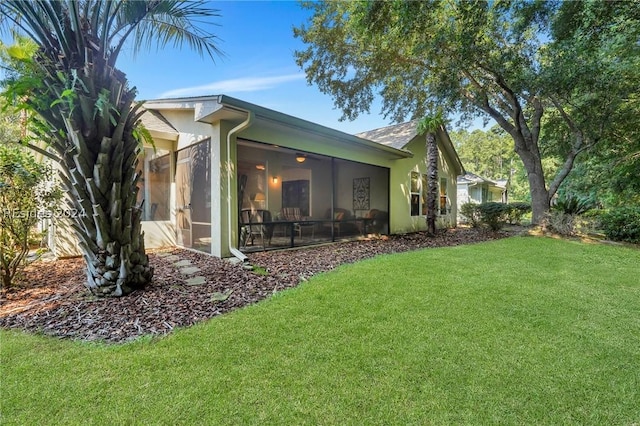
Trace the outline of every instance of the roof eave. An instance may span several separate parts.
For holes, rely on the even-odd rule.
[[[390,147],[315,123],[253,104],[242,100],[225,95],[151,100],[144,103],[148,109],[196,109],[196,121],[211,123],[221,119],[241,119],[242,114],[250,111],[254,112],[255,117],[292,127],[343,142],[355,144],[359,146],[387,154],[396,159],[409,158],[413,157],[413,153],[407,150]]]
[[[438,130],[440,136],[444,142],[444,146],[446,151],[450,158],[453,162],[453,166],[455,170],[457,176],[466,174],[466,172],[462,163],[453,144],[445,127],[441,126]]]
[[[410,158],[414,155],[410,151],[387,146],[334,129],[315,123],[286,114],[282,113],[225,95],[221,95],[219,98],[220,103],[234,108],[238,108],[246,110],[252,110],[257,117],[280,123],[337,140],[343,142],[348,142],[363,146],[367,148],[386,153],[398,158]]]

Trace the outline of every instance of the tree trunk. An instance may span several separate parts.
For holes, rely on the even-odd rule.
[[[78,156],[74,157],[75,166],[67,164],[71,179],[63,178],[63,182],[69,193],[71,206],[80,213],[73,221],[71,226],[79,242],[87,268],[87,286],[96,296],[121,296],[142,288],[151,281],[153,272],[149,265],[148,257],[145,253],[144,234],[141,230],[142,206],[137,206],[137,184],[140,177],[136,173],[137,158],[141,150],[137,141],[130,135],[124,140],[116,141],[111,138],[104,137],[100,146],[100,151],[91,167],[87,164],[91,157],[84,159]],[[77,150],[82,151],[82,146],[95,145],[95,141],[88,144],[77,132],[73,138]]]
[[[537,144],[532,146],[532,142],[526,146],[516,143],[516,152],[523,162],[527,174],[530,190],[532,213],[532,224],[540,224],[548,211],[550,206],[550,199],[549,192],[546,186],[543,168],[541,159],[537,149]],[[532,147],[536,149],[526,149]]]
[[[86,66],[81,73],[71,73],[64,82],[68,85],[77,80],[74,96],[68,103],[64,99],[60,104],[61,113],[51,116],[56,128],[65,129],[61,142],[53,145],[61,161],[61,177],[63,185],[68,192],[68,202],[80,214],[70,222],[86,263],[87,287],[97,296],[121,296],[142,288],[151,281],[153,274],[144,245],[144,234],[141,229],[142,207],[137,200],[139,176],[136,170],[139,157],[143,151],[142,142],[136,138],[135,131],[139,117],[139,105],[134,105],[136,91],[127,87],[127,81],[125,75],[107,64],[102,54],[96,51],[92,56],[93,63]],[[52,79],[50,87],[60,83]]]
[[[436,137],[434,132],[428,132],[426,136],[427,168],[427,213],[426,218],[427,232],[431,235],[435,235],[436,231],[436,215],[438,192],[438,149]]]

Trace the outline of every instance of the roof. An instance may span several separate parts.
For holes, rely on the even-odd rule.
[[[359,133],[356,136],[374,141],[383,145],[398,149],[404,149],[412,140],[418,136],[417,128],[419,120],[415,119],[407,122]],[[437,132],[440,143],[439,144],[449,157],[449,159],[453,162],[452,166],[458,175],[466,172],[444,126],[442,126]]]
[[[167,139],[175,139],[178,137],[179,133],[158,111],[146,109],[142,109],[144,110],[140,118],[143,125],[148,131],[156,134]]]
[[[176,98],[152,100],[145,102],[145,108],[160,111],[164,109],[194,109],[197,121],[211,123],[221,119],[240,122],[245,119],[247,113],[251,111],[256,117],[267,121],[276,122],[281,124],[321,135],[325,137],[339,141],[353,144],[384,152],[394,158],[409,158],[413,156],[411,152],[405,149],[382,145],[374,141],[347,133],[263,107],[225,95],[211,95],[195,97]]]
[[[356,134],[356,136],[366,139],[374,141],[378,143],[398,149],[402,149],[412,140],[418,135],[417,130],[418,120],[413,120],[408,122],[384,127]]]
[[[488,179],[473,173],[468,172],[463,175],[457,177],[457,184],[464,184],[477,185],[485,183],[491,186],[497,187],[502,189],[506,189],[506,180],[500,180],[496,181]]]

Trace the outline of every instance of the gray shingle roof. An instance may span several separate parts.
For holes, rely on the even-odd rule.
[[[488,179],[476,174],[467,171],[464,175],[458,176],[457,181],[459,184],[468,183],[478,184],[487,183],[496,186],[500,186],[496,181]]]
[[[398,149],[403,149],[417,134],[417,128],[418,120],[413,120],[408,122],[372,130],[356,134],[357,137],[366,139],[388,146]]]
[[[150,131],[154,131],[171,134],[178,135],[179,133],[158,111],[146,109],[145,110],[140,119],[145,128]]]

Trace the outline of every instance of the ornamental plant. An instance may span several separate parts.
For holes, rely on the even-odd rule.
[[[51,211],[60,195],[60,191],[56,188],[48,185],[51,175],[49,166],[39,162],[23,148],[19,146],[2,144],[0,148],[0,203],[1,207],[0,216],[0,269],[2,286],[6,288],[12,285],[22,276],[24,268],[28,262],[28,255],[30,248],[30,242],[39,237],[36,227],[42,212]]]

